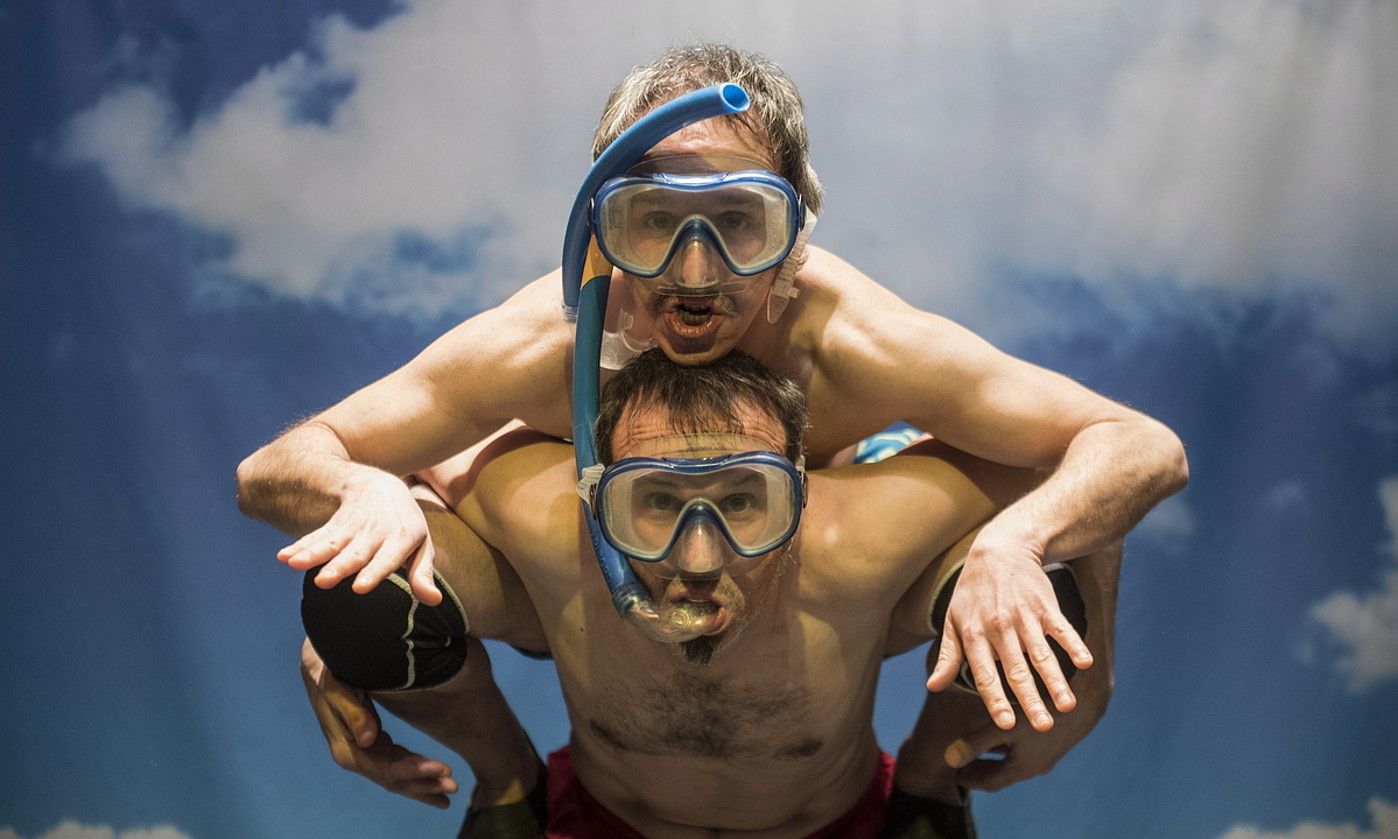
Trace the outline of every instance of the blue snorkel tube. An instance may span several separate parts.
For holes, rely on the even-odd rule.
[[[593,431],[598,411],[600,353],[612,268],[594,242],[588,219],[592,198],[602,183],[629,170],[650,148],[683,127],[707,118],[746,111],[750,99],[741,86],[729,82],[694,91],[660,106],[639,119],[606,148],[589,171],[574,200],[565,233],[562,262],[564,318],[576,322],[572,391],[573,436],[578,477],[601,471]],[[681,642],[700,636],[709,616],[685,605],[663,608],[656,606],[626,560],[603,539],[589,499],[583,498],[584,514],[594,550],[617,612],[650,637],[661,642]]]

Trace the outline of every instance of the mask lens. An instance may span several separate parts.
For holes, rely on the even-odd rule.
[[[605,254],[618,268],[646,278],[660,275],[680,248],[697,238],[714,247],[732,272],[745,277],[776,265],[790,251],[796,232],[794,198],[782,181],[769,173],[725,173],[714,176],[637,176],[615,179],[599,190],[594,227]]]
[[[791,536],[799,506],[799,496],[790,470],[772,462],[724,466],[705,471],[680,471],[669,461],[658,461],[656,465],[617,470],[600,484],[598,510],[605,537],[622,553],[648,562],[664,559],[688,528],[712,524],[738,555],[752,556],[770,552]]]

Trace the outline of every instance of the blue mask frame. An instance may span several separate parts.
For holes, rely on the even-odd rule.
[[[674,549],[681,536],[698,520],[705,519],[715,526],[736,554],[745,558],[758,557],[777,549],[791,540],[799,528],[806,495],[803,459],[794,464],[785,457],[770,451],[749,451],[716,457],[696,458],[624,458],[606,467],[594,485],[580,487],[590,496],[590,508],[604,539],[616,550],[634,559],[649,563],[663,562]],[[614,537],[607,525],[605,510],[606,487],[613,479],[640,469],[660,470],[684,476],[711,475],[728,469],[752,466],[776,467],[788,477],[788,501],[792,511],[790,524],[776,536],[761,545],[743,546],[730,530],[723,515],[706,499],[697,499],[689,502],[676,522],[670,538],[661,550],[649,552],[645,556],[627,547]]]
[[[767,170],[746,170],[700,175],[683,175],[666,173],[631,175],[609,179],[598,190],[591,204],[589,220],[600,250],[610,263],[635,276],[652,279],[664,273],[681,247],[692,238],[701,238],[717,253],[730,271],[736,276],[750,277],[776,266],[788,257],[794,247],[805,218],[804,207],[793,186],[783,177]],[[620,257],[608,246],[600,216],[608,198],[613,192],[638,184],[652,184],[679,191],[700,192],[749,184],[756,184],[774,188],[785,196],[787,209],[785,222],[786,240],[784,247],[774,256],[752,266],[738,266],[728,249],[721,234],[707,218],[693,218],[678,228],[664,257],[657,268],[649,270]]]

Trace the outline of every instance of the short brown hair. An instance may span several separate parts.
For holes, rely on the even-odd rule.
[[[624,409],[656,406],[668,410],[673,427],[680,433],[742,433],[743,427],[737,407],[742,403],[752,403],[780,421],[786,435],[786,456],[794,462],[802,455],[808,416],[805,396],[793,382],[773,372],[751,356],[736,349],[710,364],[698,366],[677,365],[658,348],[645,352],[621,369],[602,389],[598,415],[594,429],[600,461],[605,464],[613,462],[612,438]]]
[[[715,84],[730,82],[742,85],[752,101],[748,111],[730,117],[756,133],[774,155],[779,174],[791,183],[809,213],[821,213],[823,191],[809,160],[809,140],[804,119],[804,104],[793,80],[777,65],[760,54],[743,51],[718,43],[700,43],[672,48],[651,63],[634,68],[610,94],[594,134],[592,151],[595,160],[625,129],[654,107],[688,92]]]

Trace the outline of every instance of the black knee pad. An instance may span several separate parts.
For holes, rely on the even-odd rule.
[[[1060,610],[1085,643],[1088,636],[1088,625],[1085,604],[1074,573],[1068,564],[1057,563],[1042,567],[1052,585]],[[930,622],[939,642],[952,594],[962,569],[958,567],[947,579],[934,596]],[[1051,636],[1047,641],[1066,679],[1071,682],[1078,671],[1067,651]],[[976,692],[968,661],[963,657],[962,666],[954,684],[967,691]],[[1006,697],[1012,706],[1019,707],[1018,698],[1009,687],[1002,663],[997,660],[996,665],[1001,684],[1006,686]],[[1041,696],[1048,696],[1047,689],[1038,672],[1031,666],[1031,673]]]
[[[443,593],[443,603],[431,607],[414,598],[403,571],[394,572],[368,594],[357,594],[351,588],[353,577],[330,589],[321,589],[313,583],[318,569],[311,569],[304,577],[301,610],[303,625],[310,642],[335,677],[346,684],[366,690],[392,691],[431,687],[447,681],[463,667],[467,653],[466,636],[470,624],[458,599],[442,578],[434,573],[434,582]]]

